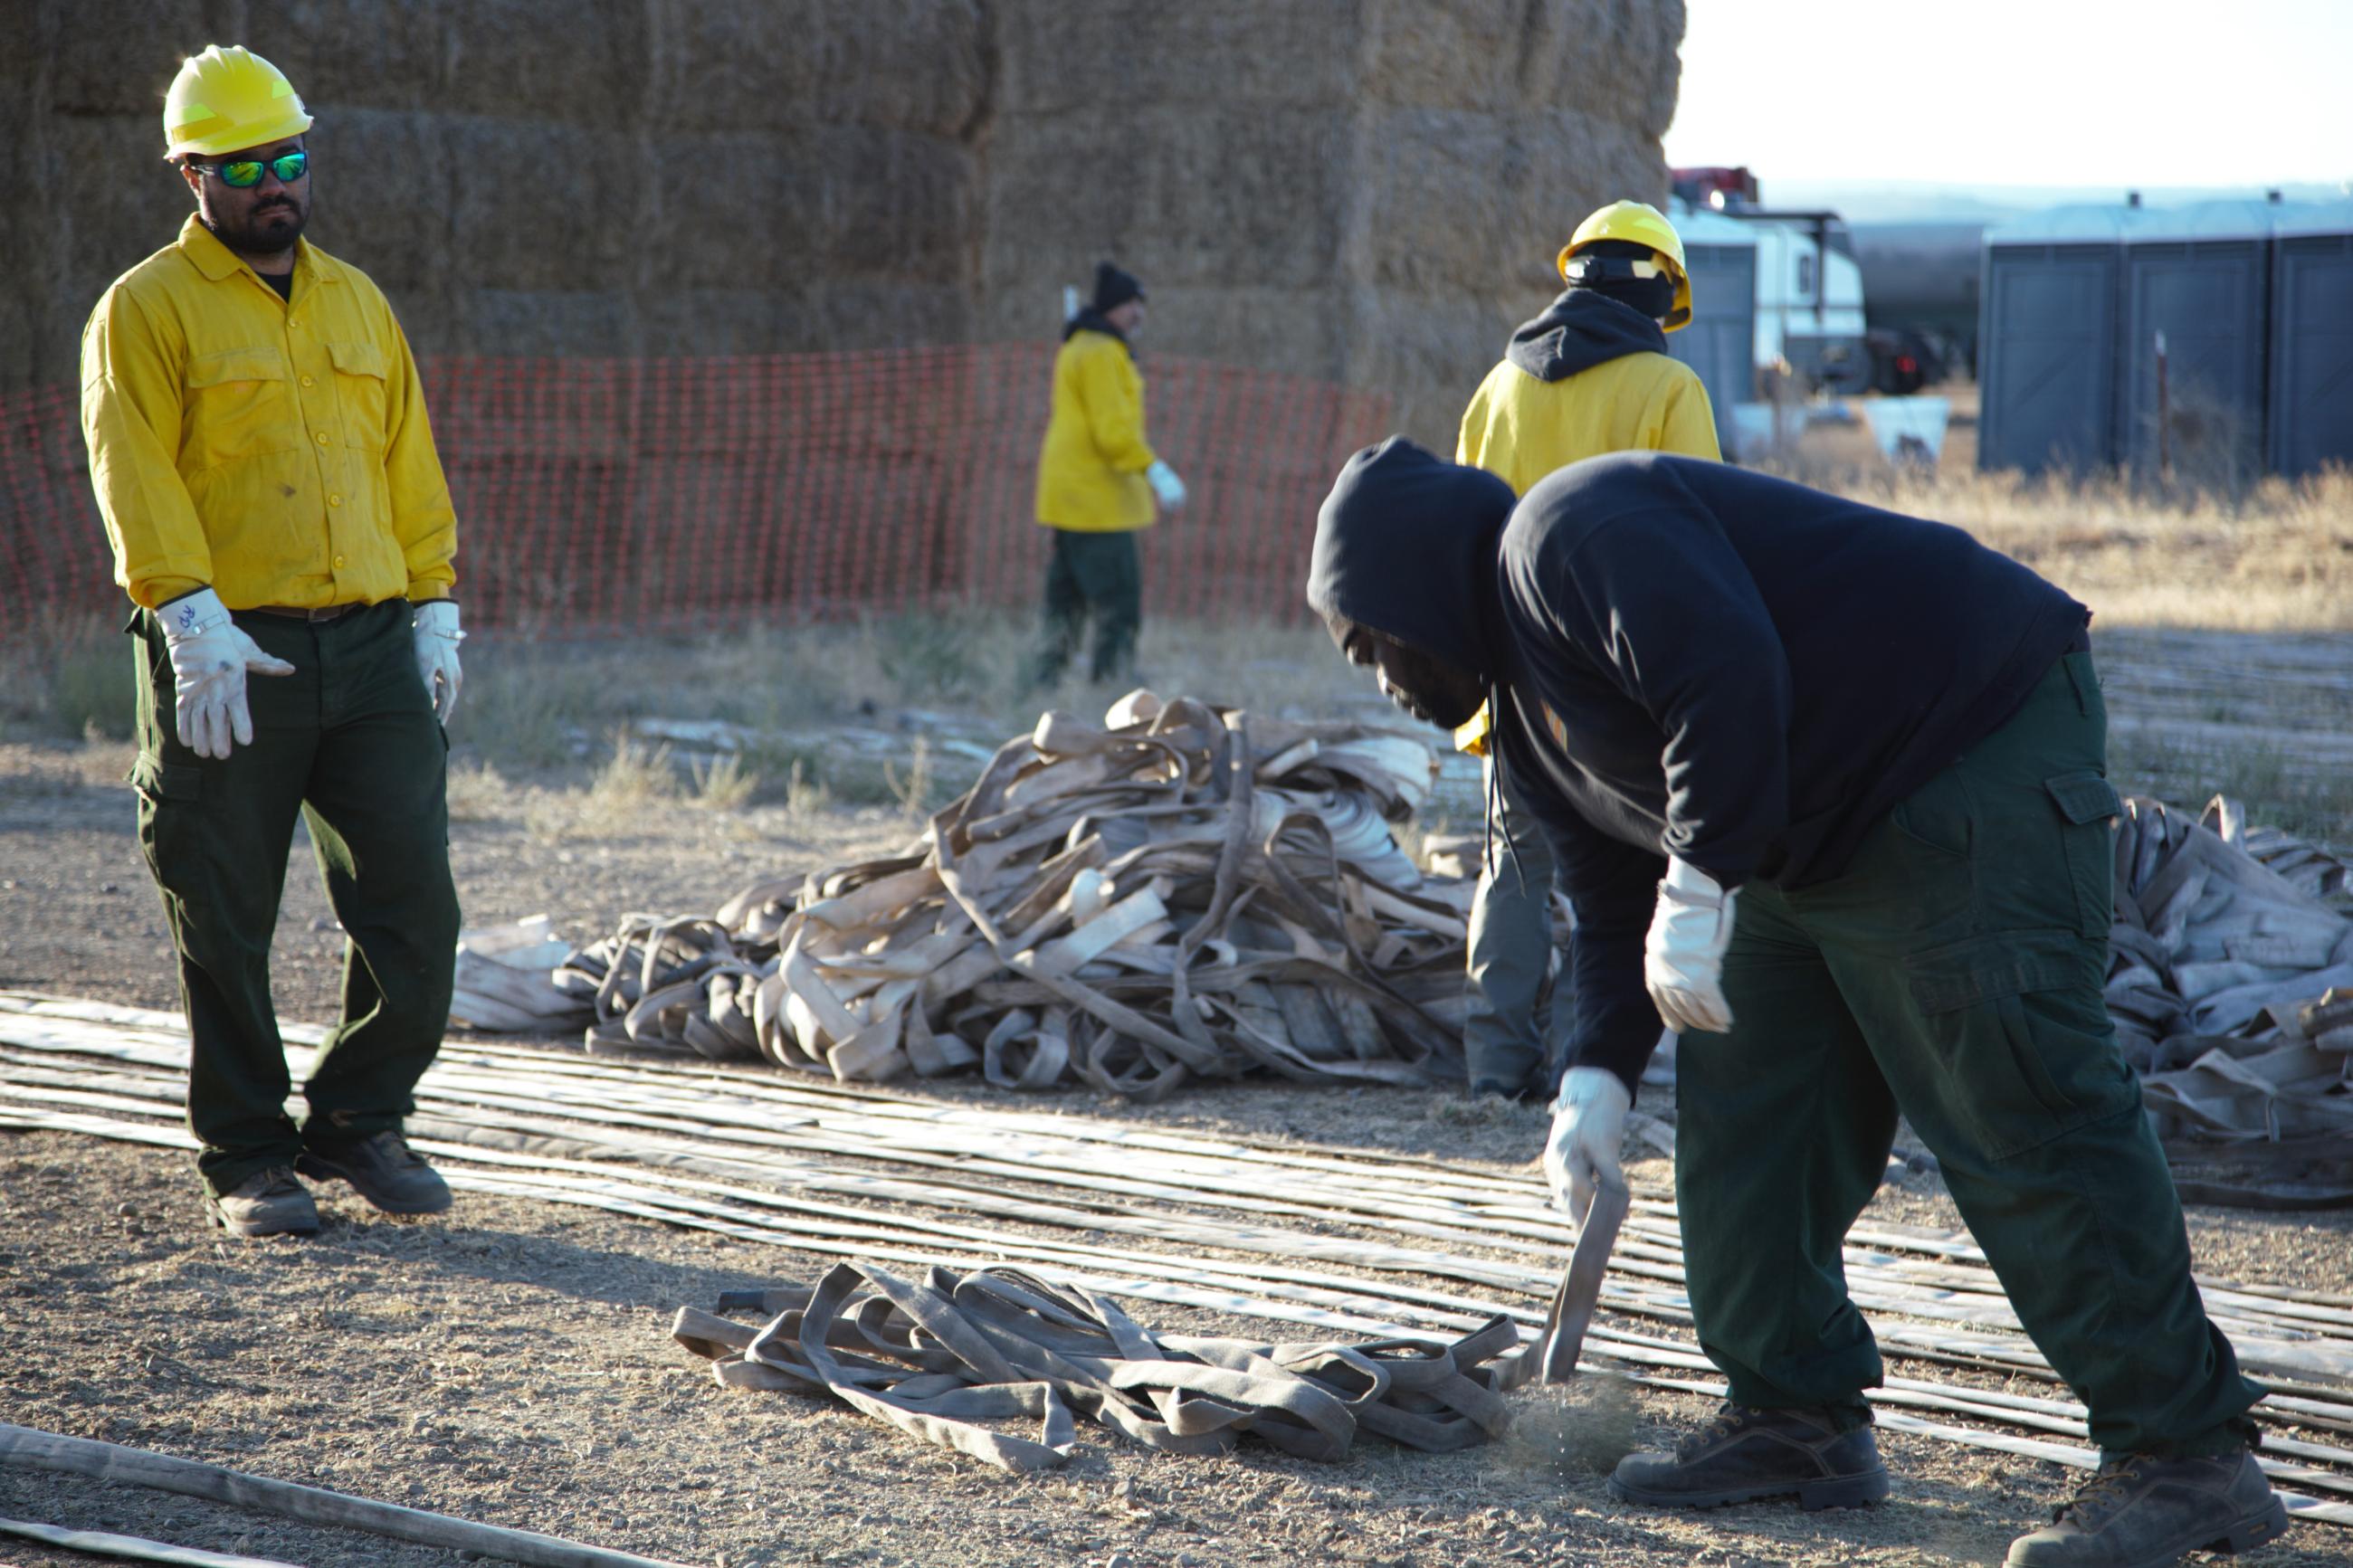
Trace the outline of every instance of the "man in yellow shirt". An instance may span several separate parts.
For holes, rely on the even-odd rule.
[[[1141,572],[1135,532],[1155,523],[1157,510],[1174,511],[1185,504],[1185,488],[1169,466],[1157,458],[1145,437],[1144,384],[1129,342],[1145,319],[1145,296],[1136,279],[1107,262],[1099,265],[1092,301],[1071,317],[1054,365],[1051,412],[1041,452],[1036,505],[1037,521],[1055,531],[1045,597],[1046,639],[1036,673],[1039,684],[1051,683],[1073,657],[1090,613],[1095,622],[1091,674],[1096,682],[1113,679],[1128,668],[1140,625]]]
[[[164,103],[166,147],[197,206],[174,242],[122,275],[98,302],[82,341],[82,415],[95,489],[139,639],[139,837],[163,895],[193,1040],[187,1111],[213,1219],[240,1237],[316,1231],[319,1215],[296,1173],[346,1180],[380,1211],[422,1215],[449,1206],[447,1184],[406,1144],[400,1127],[446,1026],[459,913],[448,858],[445,731],[460,689],[453,511],[406,337],[373,281],[301,238],[312,200],[307,111],[282,72],[244,48],[212,47],[185,61]],[[310,1110],[299,1129],[284,1111],[290,1077],[271,1005],[268,957],[297,813],[307,820],[327,891],[346,935],[343,1013],[302,1089]]]
[[[1704,386],[1692,368],[1668,356],[1663,334],[1690,321],[1691,289],[1680,237],[1665,216],[1645,204],[1623,200],[1597,210],[1581,224],[1557,258],[1566,289],[1540,315],[1515,330],[1504,355],[1474,395],[1461,421],[1456,461],[1498,474],[1519,494],[1560,468],[1605,452],[1650,448],[1721,460],[1713,411]],[[1551,1096],[1559,1071],[1536,1027],[1537,1006],[1551,964],[1554,856],[1506,777],[1490,777],[1490,835],[1470,924],[1468,974],[1471,1005],[1464,1034],[1467,1071],[1472,1093]],[[1485,756],[1486,711],[1457,735],[1461,747]]]

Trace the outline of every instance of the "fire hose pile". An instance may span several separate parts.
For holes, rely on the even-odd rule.
[[[754,884],[706,918],[630,917],[613,936],[574,953],[554,973],[557,987],[595,1008],[589,1048],[668,1048],[718,1059],[755,1058],[855,1082],[979,1069],[996,1085],[1033,1090],[1069,1081],[1149,1100],[1192,1079],[1226,1079],[1261,1068],[1297,1081],[1422,1082],[1461,1069],[1456,1036],[1470,885],[1425,875],[1398,846],[1389,829],[1426,799],[1438,775],[1435,756],[1419,741],[1356,725],[1293,722],[1139,692],[1115,704],[1100,729],[1057,711],[998,751],[971,790],[936,816],[905,854]]]
[[[2106,1001],[2126,1058],[2142,1072],[2144,1097],[2176,1156],[2245,1158],[2271,1166],[2274,1178],[2253,1187],[2221,1190],[2185,1182],[2185,1194],[2204,1201],[2252,1202],[2266,1206],[2353,1203],[2353,920],[2346,916],[2347,867],[2325,852],[2274,829],[2247,827],[2238,804],[2217,796],[2199,822],[2150,798],[2129,799],[2116,837],[2116,912]]]
[[[722,1310],[754,1310],[768,1320],[759,1328],[689,1307],[678,1311],[672,1337],[712,1361],[723,1386],[828,1394],[909,1434],[1017,1471],[1056,1467],[1073,1452],[1079,1415],[1145,1447],[1183,1455],[1229,1452],[1245,1432],[1301,1458],[1328,1461],[1344,1458],[1360,1429],[1424,1451],[1448,1451],[1484,1441],[1509,1427],[1512,1410],[1500,1395],[1525,1380],[1527,1363],[1514,1321],[1498,1314],[1472,1332],[1443,1342],[1422,1338],[1281,1344],[1148,1331],[1103,1296],[1056,1285],[1016,1268],[985,1268],[964,1274],[935,1265],[916,1283],[869,1263],[839,1263],[814,1287],[735,1293],[721,1300]],[[990,1430],[985,1420],[1035,1420],[1035,1439]]]

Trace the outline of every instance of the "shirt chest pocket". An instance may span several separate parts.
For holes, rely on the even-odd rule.
[[[382,453],[387,446],[388,408],[387,371],[384,354],[375,344],[360,342],[331,342],[326,345],[333,365],[336,395],[346,443],[354,448]]]
[[[195,357],[186,368],[182,451],[185,467],[199,470],[300,447],[301,431],[292,405],[286,363],[279,349],[251,346]]]

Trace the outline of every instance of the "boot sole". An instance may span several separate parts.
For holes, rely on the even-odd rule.
[[[2285,1533],[2289,1521],[2284,1501],[2274,1494],[2263,1510],[2241,1521],[2222,1537],[2208,1545],[2205,1550],[2215,1552],[2232,1553],[2247,1551],[2269,1542]]]
[[[256,1239],[282,1235],[307,1237],[317,1235],[322,1226],[315,1217],[308,1223],[259,1226],[230,1220],[215,1206],[208,1204],[206,1212],[212,1224],[240,1238]]]
[[[1872,1472],[1799,1482],[1780,1482],[1709,1492],[1652,1491],[1628,1486],[1613,1476],[1606,1483],[1608,1492],[1619,1500],[1656,1507],[1703,1509],[1793,1497],[1806,1511],[1866,1506],[1886,1499],[1891,1486],[1884,1468]]]
[[[421,1205],[407,1205],[386,1201],[354,1180],[346,1170],[306,1151],[296,1157],[294,1168],[298,1173],[317,1180],[339,1180],[350,1185],[373,1207],[381,1213],[406,1216],[427,1215],[447,1212],[453,1205],[454,1195],[445,1188],[438,1199]]]
[[[2129,1563],[2117,1563],[2115,1568],[2168,1568],[2191,1552],[2200,1551],[2231,1555],[2260,1547],[2285,1534],[2289,1521],[2284,1502],[2275,1495],[2269,1499],[2266,1507],[2233,1523],[2220,1536],[2201,1543],[2193,1542],[2173,1546]],[[2005,1560],[2010,1568],[2018,1568],[2015,1556]]]

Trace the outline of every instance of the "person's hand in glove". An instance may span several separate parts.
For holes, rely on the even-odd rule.
[[[157,612],[164,627],[174,677],[176,737],[202,757],[226,761],[235,744],[251,744],[254,736],[246,691],[248,671],[278,677],[293,673],[295,667],[266,653],[234,622],[213,589],[207,587],[169,603]]]
[[[1165,461],[1155,460],[1145,475],[1162,508],[1169,511],[1180,510],[1186,502],[1187,489],[1180,479]]]
[[[1665,1027],[1677,1032],[1726,1032],[1734,1021],[1722,985],[1723,961],[1733,932],[1736,889],[1725,890],[1701,869],[1679,859],[1670,858],[1645,943],[1645,982]]]
[[[1591,1204],[1598,1182],[1624,1185],[1620,1152],[1632,1095],[1616,1074],[1602,1068],[1574,1066],[1565,1073],[1553,1105],[1554,1121],[1541,1163],[1556,1205],[1581,1223]]]
[[[438,721],[446,726],[457,707],[462,679],[458,646],[466,634],[460,629],[459,607],[454,600],[427,601],[416,608],[413,626],[417,664],[427,692],[433,702]]]

